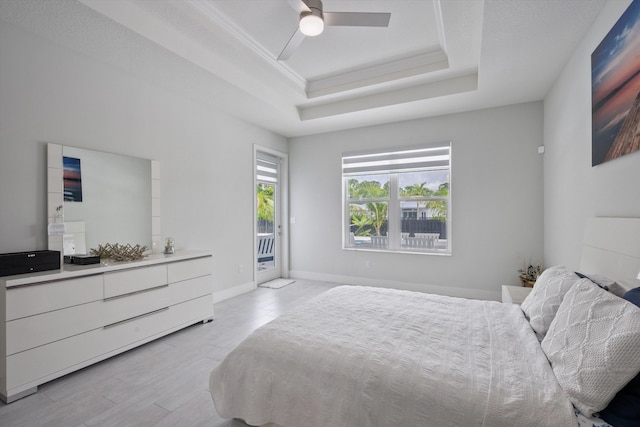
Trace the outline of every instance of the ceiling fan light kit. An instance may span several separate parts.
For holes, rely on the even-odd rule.
[[[316,36],[321,34],[324,30],[324,26],[347,26],[370,27],[389,27],[390,13],[343,12],[323,12],[322,0],[300,0],[299,6],[303,11],[301,12],[298,27],[282,51],[276,59],[281,61],[289,59],[297,48],[302,42],[306,36]],[[294,0],[289,0],[296,5],[299,4]]]
[[[316,36],[322,33],[324,29],[324,21],[322,16],[322,12],[318,9],[312,8],[310,12],[302,12],[299,23],[299,28],[302,33],[307,36]]]

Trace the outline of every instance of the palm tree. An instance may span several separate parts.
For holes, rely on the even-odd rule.
[[[381,228],[384,224],[387,219],[388,213],[388,203],[378,202],[370,202],[366,204],[368,209],[372,216],[372,224],[376,232],[376,235],[381,236]]]
[[[400,197],[406,198],[417,197],[422,197],[429,196],[433,192],[428,188],[426,186],[426,182],[423,182],[419,184],[412,184],[405,187],[401,187],[399,190],[400,194]],[[417,207],[429,207],[429,202],[423,201],[417,201]]]
[[[389,193],[388,182],[383,186],[377,181],[359,181],[356,179],[350,179],[348,183],[349,185],[349,198],[354,199],[361,199],[365,200],[385,198],[389,198]],[[374,228],[377,235],[381,235],[381,229],[387,219],[388,209],[388,202],[379,202],[365,201],[366,211]],[[353,214],[352,221],[353,223]]]
[[[354,232],[355,235],[360,236],[368,236],[371,234],[371,230],[366,227],[371,226],[373,222],[371,218],[368,214],[367,210],[357,205],[352,205],[348,208],[350,209],[351,224],[357,227],[357,228]]]
[[[261,183],[257,185],[257,210],[258,220],[263,220],[271,222],[275,221],[274,220],[274,215],[275,211],[274,206],[274,186]]]
[[[432,191],[426,187],[426,182],[418,184],[412,184],[402,188],[400,188],[400,197],[426,196],[431,195]]]
[[[437,196],[446,197],[449,193],[449,182],[440,184],[438,190],[434,191],[427,188],[426,183],[424,182],[419,184],[412,184],[400,189],[400,196],[406,198],[416,197]],[[432,218],[442,221],[446,221],[447,213],[447,204],[446,200],[432,200],[428,201],[417,201],[419,207],[427,207],[432,213]]]
[[[446,221],[447,215],[447,200],[434,200],[427,203],[433,214],[433,218],[442,221]],[[435,196],[443,196],[445,197],[449,195],[449,183],[447,182],[439,185],[439,189],[432,194]]]

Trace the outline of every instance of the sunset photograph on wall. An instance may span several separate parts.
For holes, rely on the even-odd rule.
[[[81,161],[79,158],[75,158],[63,156],[63,196],[65,202],[82,202],[83,199],[82,194]]]
[[[634,0],[591,55],[592,87],[592,167],[631,153],[640,149],[640,0]]]

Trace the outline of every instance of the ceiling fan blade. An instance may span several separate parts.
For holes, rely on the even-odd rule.
[[[310,10],[306,3],[302,0],[286,0],[289,5],[293,9],[299,14],[303,12],[309,12]]]
[[[285,47],[277,58],[277,60],[285,60],[289,59],[297,48],[302,42],[304,40],[305,36],[297,27],[296,30],[290,39]]]
[[[325,25],[329,26],[357,26],[380,27],[388,27],[391,13],[370,13],[348,12],[325,12],[323,13]]]

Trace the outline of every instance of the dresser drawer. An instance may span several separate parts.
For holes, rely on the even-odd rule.
[[[89,303],[18,319],[6,323],[6,356],[56,341],[94,329],[101,328],[103,324],[103,301],[98,301]]]
[[[154,266],[129,269],[121,271],[106,273],[104,275],[104,298],[110,298],[160,286],[167,284],[167,269],[166,265],[158,265]]]
[[[7,373],[6,377],[7,389],[11,389],[47,376],[54,374],[59,371],[95,357],[107,350],[100,337],[104,329],[100,328],[18,353],[8,356],[6,360],[7,366]]]
[[[122,351],[120,349],[138,342],[142,343],[158,337],[162,332],[171,328],[174,317],[169,315],[169,309],[163,309],[141,317],[107,327],[94,330],[22,352],[7,357],[7,389],[18,388],[25,384],[43,382],[61,375],[70,370],[76,369]],[[194,311],[190,306],[189,311]]]
[[[169,313],[172,325],[177,326],[186,326],[208,318],[213,318],[214,312],[212,298],[209,294],[208,296],[204,296],[171,306],[169,309]]]
[[[212,257],[204,257],[195,259],[169,263],[168,266],[168,282],[173,283],[198,277],[209,275],[212,273]]]
[[[100,326],[107,326],[165,308],[170,305],[169,288],[166,284],[163,286],[109,299],[104,301],[104,323]]]
[[[163,309],[157,311],[141,317],[126,321],[104,328],[103,333],[103,340],[110,342],[110,347],[115,348],[139,344],[143,341],[148,341],[204,319],[207,315],[207,296]],[[213,309],[209,307],[209,312]]]
[[[212,283],[213,279],[211,275],[204,276],[193,279],[172,283],[169,286],[170,300],[172,305],[206,295],[211,295],[213,290],[213,285]],[[212,305],[213,304],[213,300],[211,296]]]
[[[80,278],[57,281],[11,288],[6,290],[6,320],[8,321],[37,314],[48,312],[103,299],[103,275],[94,275]]]

